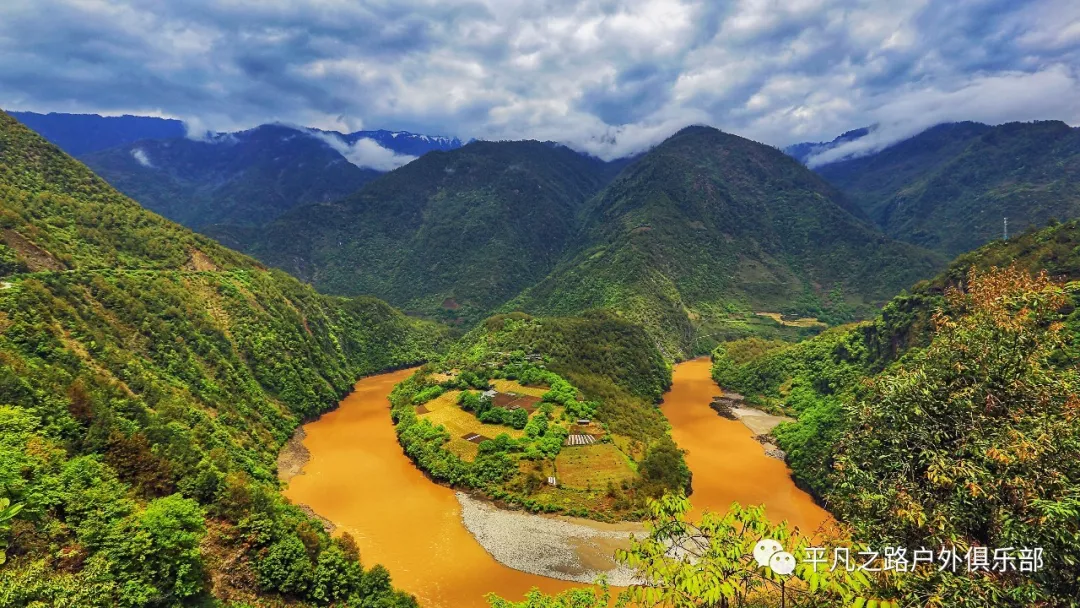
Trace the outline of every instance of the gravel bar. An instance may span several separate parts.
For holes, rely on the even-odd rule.
[[[505,510],[461,492],[457,492],[456,496],[462,508],[462,520],[465,526],[485,549],[500,563],[516,570],[557,579],[591,584],[601,574],[606,575],[608,584],[615,587],[625,587],[638,582],[634,577],[633,571],[614,562],[615,549],[628,548],[630,535],[645,536],[644,528],[639,524],[606,524],[568,517],[529,514],[525,512]]]

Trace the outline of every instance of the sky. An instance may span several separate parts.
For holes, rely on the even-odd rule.
[[[646,150],[687,124],[706,124],[777,147],[803,141],[826,141],[847,130],[875,123],[875,133],[848,151],[869,152],[943,121],[974,120],[992,124],[1053,118],[1080,126],[1080,3],[1076,0],[741,0],[733,1],[563,0],[1,0],[0,5],[0,108],[19,110],[166,116],[185,120],[193,132],[237,130],[275,121],[341,131],[384,128],[467,138],[553,140],[607,159]]]

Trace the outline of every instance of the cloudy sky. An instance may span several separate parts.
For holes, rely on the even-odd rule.
[[[607,158],[647,148],[686,124],[703,123],[774,145],[831,139],[844,130],[875,123],[881,128],[867,145],[879,146],[941,121],[966,119],[997,123],[1011,120],[1058,119],[1080,126],[1080,2],[1073,0],[765,0],[712,1],[598,0],[578,2],[553,0],[1,0],[0,5],[0,108],[21,110],[145,114],[182,118],[197,129],[236,130],[275,120],[337,130],[383,128],[491,139],[552,139]]]

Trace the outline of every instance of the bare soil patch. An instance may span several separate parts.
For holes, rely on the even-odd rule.
[[[279,481],[286,483],[296,476],[301,475],[304,467],[310,459],[310,451],[303,445],[303,441],[306,436],[304,429],[301,425],[296,430],[293,435],[284,445],[278,455],[277,468]]]
[[[0,239],[9,247],[16,251],[32,272],[51,271],[57,271],[65,269],[64,264],[57,260],[48,252],[41,248],[19,233],[11,229],[3,229],[0,233]]]

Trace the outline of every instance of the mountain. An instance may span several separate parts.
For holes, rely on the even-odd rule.
[[[43,114],[31,112],[9,112],[12,116],[73,156],[77,156],[146,139],[183,138],[186,133],[184,123],[178,120],[139,116],[104,117],[94,114],[75,114],[55,113]]]
[[[17,112],[12,115],[82,161],[120,191],[166,217],[198,230],[217,223],[225,226],[220,230],[241,230],[262,225],[294,206],[343,198],[388,169],[434,150],[451,150],[462,146],[458,138],[382,130],[343,133],[272,124],[234,133],[209,133],[198,139],[188,138],[182,121],[138,116],[108,117],[89,115]]]
[[[803,142],[791,145],[783,149],[784,153],[795,158],[801,163],[806,164],[815,156],[824,152],[835,148],[842,144],[860,139],[870,134],[875,128],[871,126],[851,130],[844,133],[829,142]]]
[[[358,376],[431,358],[446,333],[438,327],[408,318],[377,299],[330,297],[146,210],[6,114],[0,113],[0,440],[0,495],[23,508],[0,536],[7,560],[0,572],[5,605],[325,605],[330,602],[405,607],[416,603],[391,589],[385,569],[362,570],[351,539],[332,539],[320,523],[280,497],[275,469],[277,452],[299,423],[335,406]]]
[[[312,282],[318,288],[328,293],[377,295],[404,309],[475,322],[551,271],[569,246],[577,228],[576,217],[581,205],[611,177],[608,164],[561,146],[532,141],[500,142],[474,142],[454,151],[430,153],[375,180],[344,201],[298,207],[251,236],[246,250],[262,260]]]
[[[1080,131],[1058,121],[988,125],[968,122],[939,125],[872,155],[817,167],[818,174],[849,196],[892,237],[955,256],[1003,235],[1003,221],[1007,216],[1011,232],[1017,233],[1031,226],[1041,226],[1053,218],[1065,219],[1080,216]]]
[[[505,307],[548,315],[566,315],[594,308],[612,308],[651,331],[669,357],[689,356],[699,335],[738,332],[739,319],[756,312],[820,313],[824,309],[864,312],[937,267],[940,261],[934,254],[888,239],[837,191],[793,159],[776,149],[706,127],[685,128],[631,165],[582,208],[579,233],[556,270]]]
[[[268,222],[297,205],[334,200],[347,196],[382,173],[354,165],[324,140],[296,128],[277,125],[265,125],[247,131],[217,135],[201,141],[184,138],[145,140],[85,155],[79,158],[116,188],[149,209],[196,230],[212,224],[255,226]]]
[[[866,541],[933,546],[944,538],[974,546],[1037,546],[1064,556],[1080,550],[1076,521],[1076,497],[1080,487],[1080,471],[1074,464],[1080,451],[1080,433],[1076,424],[1076,365],[1080,326],[1080,219],[1028,231],[1006,242],[996,241],[956,258],[942,273],[893,298],[873,320],[832,329],[798,344],[747,340],[725,344],[713,353],[714,378],[727,389],[738,391],[760,406],[797,418],[773,431],[799,484],[811,490]],[[1005,576],[984,578],[972,587],[970,578],[914,578],[904,584],[912,601],[935,594],[949,606],[1027,606],[1034,597],[1049,605],[1070,605],[1080,572],[1075,563],[1021,579]]]
[[[373,130],[375,131],[361,131],[345,134],[333,132],[328,133],[338,135],[347,143],[352,145],[362,139],[371,139],[382,147],[399,154],[413,156],[421,156],[432,151],[447,151],[459,148],[464,144],[457,137],[437,136],[411,133],[404,131]]]

